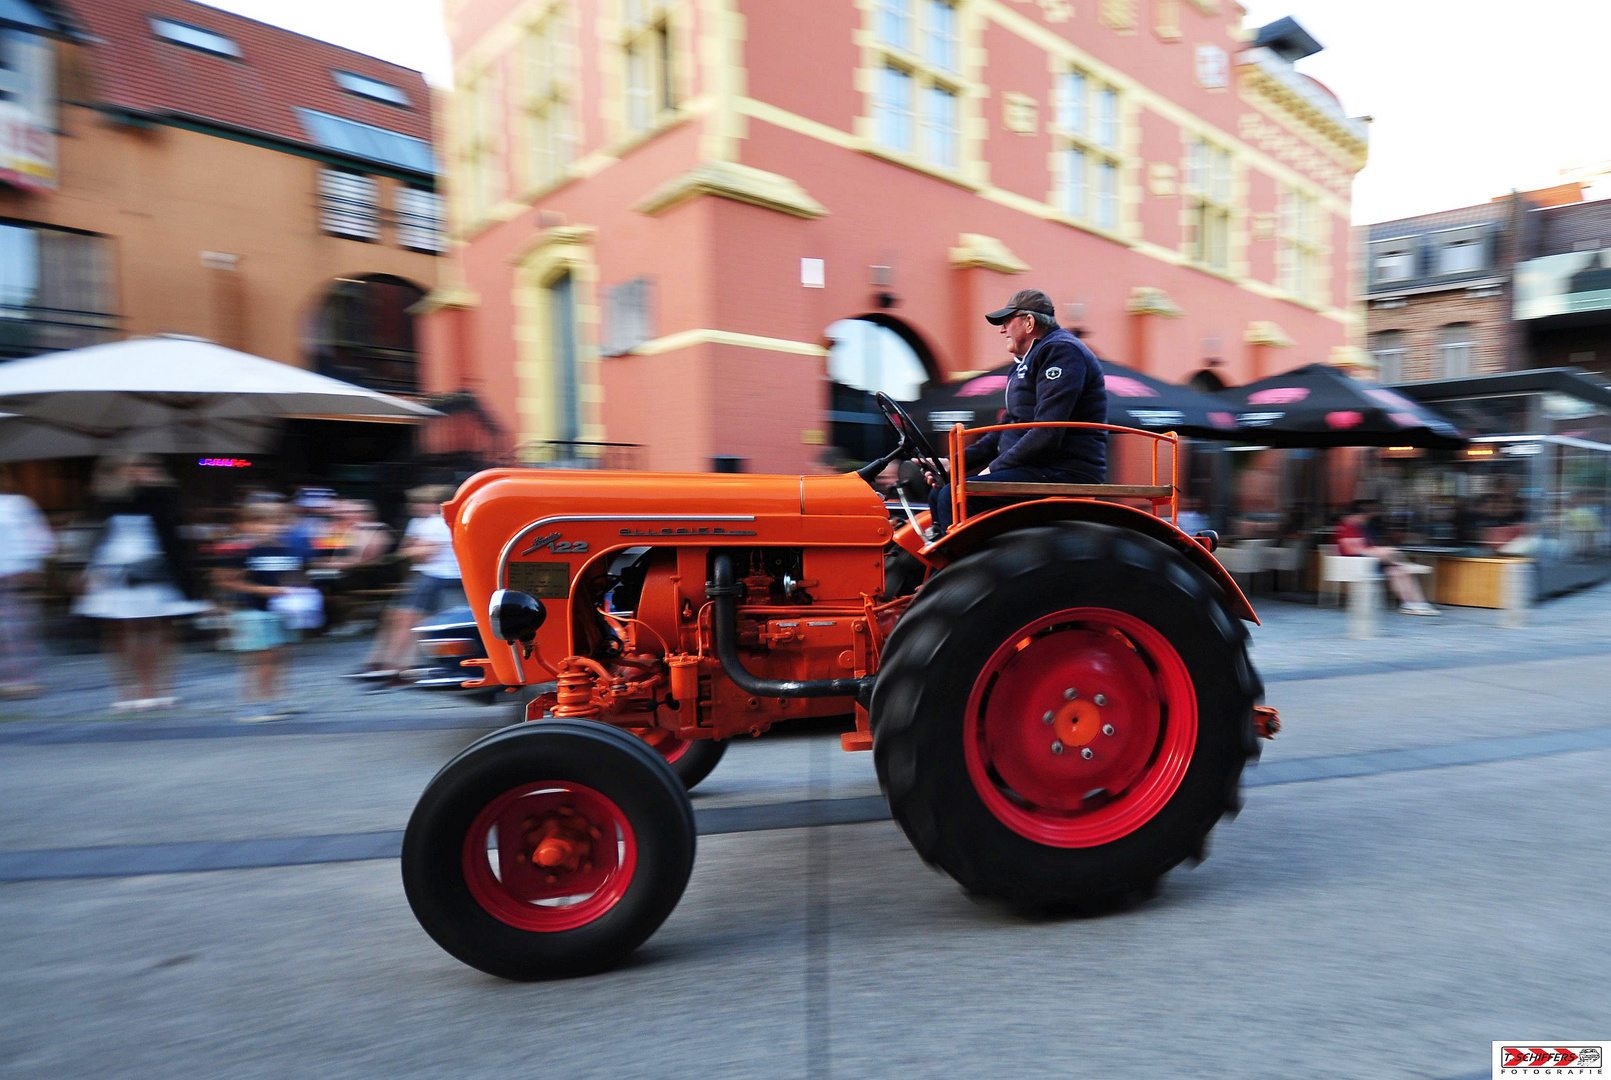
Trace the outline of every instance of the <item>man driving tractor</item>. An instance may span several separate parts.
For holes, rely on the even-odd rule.
[[[999,327],[1017,361],[1007,383],[1005,424],[1057,422],[1107,423],[1107,397],[1101,363],[1084,343],[1056,323],[1056,307],[1044,291],[1027,289],[1016,292],[1006,306],[985,316],[988,322]],[[1007,483],[1104,483],[1106,474],[1106,432],[1042,428],[1033,430],[989,432],[966,450],[962,466],[968,475],[988,476],[991,481]],[[949,484],[935,488],[930,500],[933,522],[932,537],[943,535],[951,526],[951,490]],[[1012,500],[976,498],[969,503],[986,510]],[[939,479],[930,475],[931,485]]]

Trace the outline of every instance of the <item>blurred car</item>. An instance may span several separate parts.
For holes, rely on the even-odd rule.
[[[524,720],[526,704],[534,697],[553,688],[552,684],[536,684],[513,691],[501,686],[465,688],[464,683],[486,677],[488,671],[477,665],[465,666],[463,662],[487,656],[472,612],[468,604],[459,604],[429,616],[413,628],[419,665],[409,671],[413,689],[458,694],[480,703],[506,705],[510,713],[509,722]]]

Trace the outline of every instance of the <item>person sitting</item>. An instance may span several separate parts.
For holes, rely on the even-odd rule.
[[[1370,503],[1356,500],[1350,507],[1334,534],[1333,539],[1340,554],[1347,556],[1367,556],[1376,558],[1400,602],[1400,612],[1413,615],[1432,616],[1441,614],[1436,607],[1427,602],[1419,586],[1404,564],[1405,560],[1398,549],[1378,544],[1370,522]]]
[[[1017,362],[1006,386],[1006,413],[1001,423],[1085,422],[1103,425],[1107,420],[1107,396],[1101,363],[1083,342],[1057,324],[1054,302],[1041,290],[1025,289],[1013,294],[1006,307],[985,315],[987,321],[999,328]],[[1002,483],[1105,483],[1106,474],[1106,432],[1073,429],[1041,428],[989,432],[966,450],[962,462],[951,461],[951,469]],[[932,538],[945,534],[951,524],[951,486],[931,477]],[[990,509],[1015,501],[1008,497],[969,498],[970,507]]]

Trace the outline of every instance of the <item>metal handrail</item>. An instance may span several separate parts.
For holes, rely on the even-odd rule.
[[[953,525],[960,525],[966,518],[967,505],[965,468],[962,464],[965,454],[964,438],[999,431],[1045,428],[1097,430],[1115,434],[1139,435],[1152,439],[1151,472],[1152,486],[1158,486],[1160,445],[1167,442],[1171,447],[1169,497],[1147,496],[1153,514],[1157,517],[1160,503],[1169,503],[1169,519],[1172,524],[1178,520],[1179,470],[1179,437],[1172,431],[1162,433],[1115,425],[1084,422],[1047,422],[1000,424],[968,429],[956,424],[949,430],[949,441],[952,476],[951,495]],[[1083,496],[1089,500],[1097,497]]]

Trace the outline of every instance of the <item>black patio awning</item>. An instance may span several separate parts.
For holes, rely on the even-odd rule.
[[[1279,447],[1408,446],[1423,448],[1459,448],[1469,439],[1441,414],[1393,389],[1362,382],[1329,365],[1315,363],[1216,394],[1235,414],[1237,440]]]
[[[1108,423],[1156,431],[1174,431],[1187,436],[1222,440],[1236,437],[1234,410],[1213,396],[1163,381],[1112,361],[1102,360],[1108,399]],[[942,385],[924,393],[912,412],[924,429],[943,433],[957,423],[970,428],[997,423],[1005,408],[1005,388],[1013,367],[1010,363],[960,383]]]

